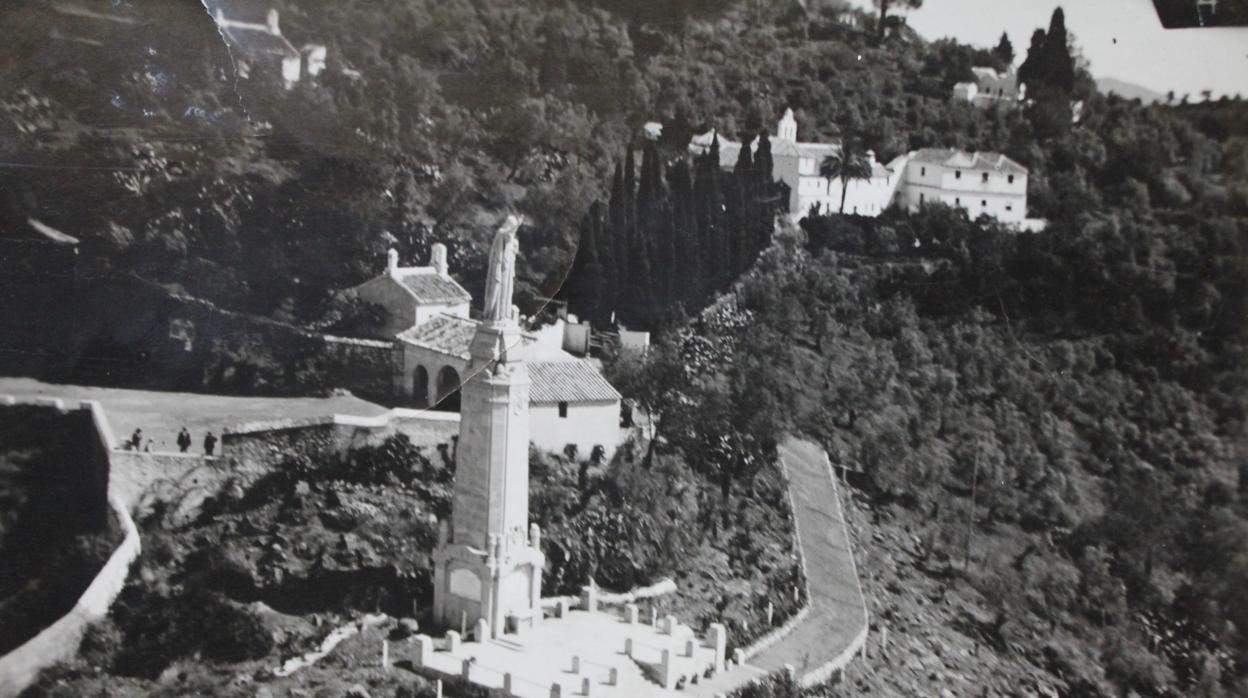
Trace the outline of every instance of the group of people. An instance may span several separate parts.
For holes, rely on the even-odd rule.
[[[122,446],[128,450],[150,452],[154,450],[155,443],[153,438],[144,439],[141,427],[136,429],[133,434]],[[181,453],[186,453],[193,444],[193,439],[187,428],[183,427],[177,435],[176,443]],[[213,457],[218,439],[210,429],[205,435],[203,441],[204,455]]]

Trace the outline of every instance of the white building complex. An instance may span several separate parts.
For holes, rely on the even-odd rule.
[[[390,250],[384,273],[341,293],[381,307],[384,317],[381,333],[393,339],[393,394],[416,407],[459,410],[461,387],[472,378],[472,343],[482,323],[468,316],[472,297],[449,273],[445,245],[433,244],[429,266],[400,266],[397,252]],[[573,445],[582,457],[591,456],[598,446],[609,457],[624,437],[620,427],[621,395],[592,364],[563,350],[564,329],[562,324],[533,331],[518,329],[514,346],[507,347],[512,356],[527,362],[531,383],[528,408],[533,443],[542,450],[560,452]]]
[[[1025,86],[1018,82],[1016,71],[1012,67],[1002,74],[989,67],[975,67],[971,69],[974,76],[974,81],[956,83],[953,88],[953,97],[957,100],[968,102],[977,107],[984,108],[997,106],[1008,107],[1015,106],[1025,100]]]
[[[865,153],[871,168],[870,177],[861,179],[851,178],[847,188],[843,189],[841,177],[827,179],[819,174],[824,158],[841,156],[840,143],[811,143],[798,141],[796,123],[792,110],[786,110],[772,139],[773,175],[790,187],[789,209],[794,222],[815,211],[822,214],[839,213],[875,217],[894,204],[913,211],[926,203],[940,203],[964,209],[972,219],[984,213],[1027,230],[1036,230],[1041,222],[1026,218],[1027,168],[1002,154],[989,152],[970,152],[953,149],[926,148],[899,155],[885,165],[877,161],[872,150]],[[735,165],[743,144],[719,137],[720,167],[731,170]],[[713,131],[693,137],[689,150],[696,154],[706,154],[717,134]],[[841,203],[842,190],[846,193],[843,209]],[[749,146],[757,151],[757,139]]]

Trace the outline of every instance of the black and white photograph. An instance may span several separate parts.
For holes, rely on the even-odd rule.
[[[1234,698],[1248,696],[1248,46],[1248,0],[0,0],[0,698],[850,698]]]

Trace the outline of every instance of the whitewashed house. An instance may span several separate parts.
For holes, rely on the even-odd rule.
[[[1003,222],[1024,225],[1027,212],[1027,169],[1003,154],[988,152],[969,152],[952,149],[927,148],[911,152],[893,161],[905,160],[904,173],[895,198],[896,204],[912,212],[926,204],[937,202],[964,209],[973,219],[985,213]]]
[[[325,69],[327,51],[325,46],[317,44],[308,44],[298,49],[282,34],[278,11],[274,8],[269,10],[263,23],[227,18],[222,7],[217,7],[214,17],[216,24],[233,51],[233,56],[238,76],[244,79],[250,78],[254,70],[276,70],[286,88],[290,89],[304,77],[315,78]]]
[[[449,275],[446,247],[439,243],[432,246],[430,266],[399,267],[398,252],[392,249],[388,252],[387,267],[382,274],[344,292],[344,296],[353,297],[383,307],[386,317],[381,332],[388,337],[393,337],[410,328],[421,325],[438,316],[445,315],[468,318],[471,295]]]
[[[994,106],[1014,106],[1025,100],[1025,86],[1019,83],[1016,72],[1012,67],[1002,74],[989,67],[975,67],[971,69],[974,76],[974,81],[956,83],[953,88],[953,99],[969,102],[980,109]]]

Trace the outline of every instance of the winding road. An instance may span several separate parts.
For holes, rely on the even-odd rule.
[[[748,660],[742,671],[729,672],[686,691],[688,695],[713,696],[725,693],[756,676],[783,670],[786,665],[792,665],[805,686],[825,680],[842,667],[863,647],[867,632],[867,613],[841,508],[838,486],[823,448],[808,440],[789,436],[780,443],[779,452],[789,479],[799,540],[804,558],[808,581],[810,610],[791,632]]]

